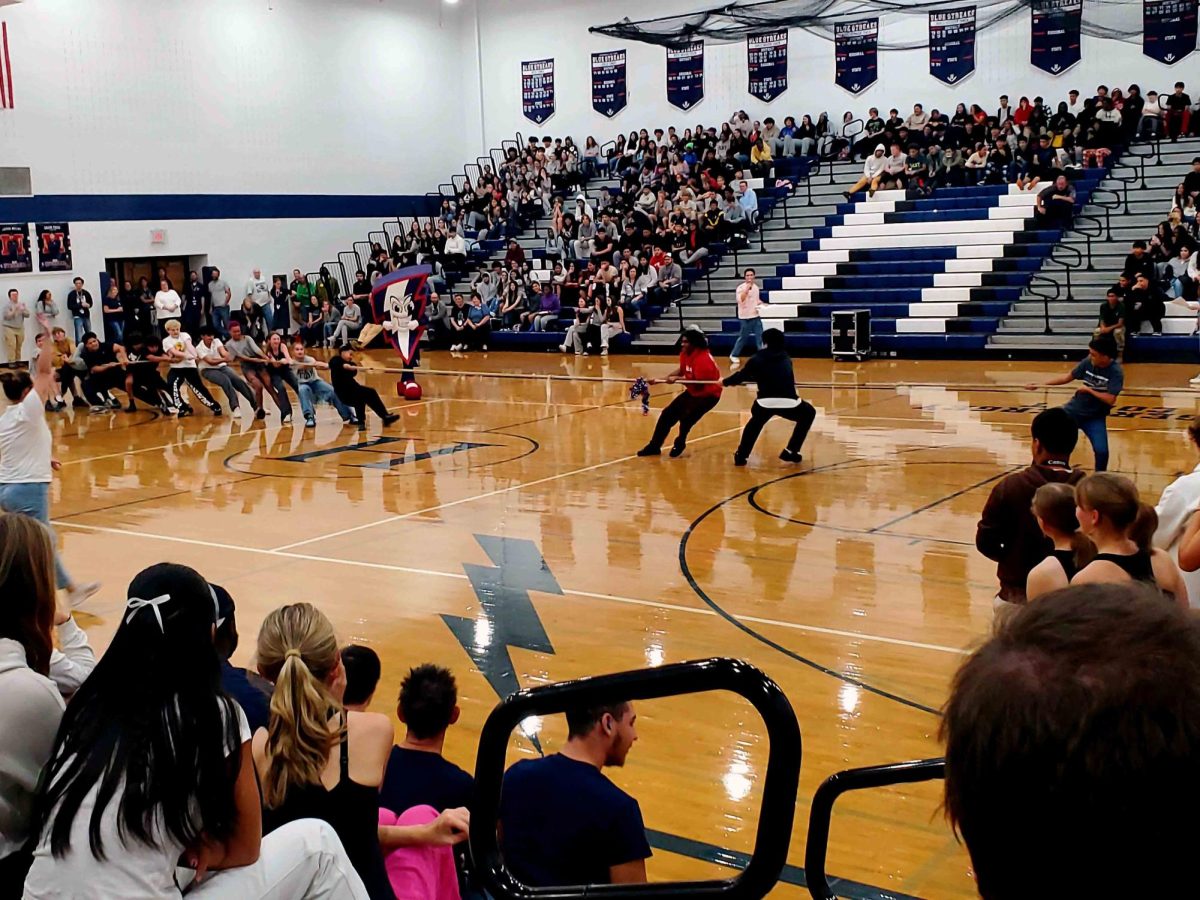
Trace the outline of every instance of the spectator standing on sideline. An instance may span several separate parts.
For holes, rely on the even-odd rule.
[[[170,285],[168,281],[162,279],[159,291],[155,294],[154,303],[155,313],[159,328],[160,335],[166,335],[166,326],[169,321],[180,319],[182,311],[182,300],[180,296]]]
[[[49,351],[38,354],[32,375],[28,372],[6,373],[3,379],[3,392],[11,405],[0,415],[0,510],[30,516],[50,528],[50,488],[53,472],[61,465],[52,457],[52,436],[45,417],[45,403],[54,396],[52,355]],[[68,591],[69,606],[77,607],[100,588],[98,583],[79,585],[71,578],[57,553],[55,559],[57,586]],[[47,345],[51,340],[51,332],[44,317],[38,323]]]
[[[102,317],[105,336],[108,340],[118,343],[123,342],[124,328],[124,307],[122,302],[118,285],[113,280],[101,301],[102,309]]]
[[[1079,379],[1083,384],[1072,399],[1062,407],[1071,417],[1088,438],[1093,448],[1096,461],[1096,472],[1106,471],[1109,458],[1108,439],[1106,423],[1109,414],[1123,386],[1123,370],[1117,359],[1116,341],[1110,336],[1101,336],[1089,342],[1089,355],[1067,374],[1043,382],[1026,385],[1027,389],[1035,390],[1040,387],[1064,385]]]
[[[39,294],[34,307],[34,316],[44,316],[53,324],[56,320],[60,311],[58,306],[54,299],[51,291],[47,290],[42,290]]]
[[[457,686],[453,674],[447,669],[431,664],[425,664],[410,670],[401,685],[397,714],[406,727],[405,737],[390,753],[380,796],[380,807],[398,812],[420,805],[429,805],[439,812],[468,805],[473,787],[472,776],[444,758],[443,751],[447,729],[459,721],[460,711],[457,702]]]
[[[215,327],[215,323],[208,323],[206,311],[208,296],[207,288],[200,279],[199,273],[193,270],[189,274],[189,280],[184,289],[182,296],[182,311],[180,317],[182,330],[192,336],[194,340],[198,340],[201,326],[205,324],[211,324]]]
[[[765,305],[760,298],[760,290],[756,283],[755,269],[747,268],[744,273],[744,281],[736,289],[737,312],[740,326],[739,335],[735,342],[730,358],[731,365],[735,367],[740,364],[739,354],[751,343],[753,352],[760,350],[762,345],[762,334],[761,307]]]
[[[8,291],[8,300],[4,307],[2,320],[6,362],[12,367],[22,362],[22,353],[25,336],[25,320],[29,318],[30,314],[26,304],[19,299],[19,291],[14,288]]]
[[[616,704],[567,711],[568,740],[559,753],[536,760],[523,760],[513,765],[505,774],[500,808],[501,846],[506,866],[525,884],[537,886],[646,883],[645,861],[651,854],[638,801],[613,784],[603,773],[604,767],[622,767],[636,738],[636,714],[631,703]]]
[[[1166,550],[1174,561],[1179,565],[1179,551],[1189,524],[1200,510],[1200,464],[1191,471],[1182,475],[1169,484],[1164,490],[1155,509],[1158,519],[1158,526],[1153,538],[1154,546]],[[1190,601],[1195,605],[1200,605],[1200,571],[1186,571],[1180,566],[1181,573],[1187,588]],[[1200,415],[1189,423],[1185,433],[1191,450],[1200,452]]]
[[[1049,553],[1050,542],[1041,532],[1032,511],[1033,497],[1039,487],[1049,483],[1076,484],[1084,477],[1084,472],[1071,466],[1070,458],[1078,439],[1078,426],[1063,408],[1056,407],[1039,412],[1031,424],[1031,464],[1023,470],[1007,475],[993,487],[982,511],[975,538],[976,547],[982,555],[996,562],[999,587],[993,604],[997,610],[1012,609],[1026,602],[1025,591],[1029,572]]]
[[[967,846],[982,900],[1052,897],[1172,896],[1193,877],[1194,830],[1189,814],[1200,801],[1200,623],[1145,586],[1088,584],[1049,593],[1000,624],[994,636],[971,655],[955,675],[940,734],[945,743],[945,811],[950,822]],[[1038,872],[1037,888],[1031,891],[1029,877]]]
[[[92,330],[91,317],[91,311],[94,304],[90,292],[85,289],[85,283],[83,277],[75,277],[73,281],[74,289],[68,296],[68,308],[71,313],[74,325],[75,338],[77,345],[82,339],[82,335]],[[111,341],[112,336],[108,336]]]
[[[792,362],[785,348],[784,332],[772,327],[763,333],[764,348],[751,357],[746,366],[722,380],[726,387],[751,382],[755,383],[759,391],[751,408],[750,419],[744,428],[738,448],[734,451],[734,464],[739,467],[745,465],[764,426],[775,416],[780,416],[794,423],[793,433],[779,458],[785,462],[802,463],[801,449],[817,413],[812,405],[797,397]]]
[[[232,293],[228,283],[222,280],[220,268],[213,267],[208,287],[208,293],[213,325],[223,339],[229,336],[230,308]]]
[[[255,267],[246,285],[245,296],[250,298],[256,306],[261,309],[266,328],[268,334],[274,330],[274,307],[270,290],[267,280],[262,275],[261,268]]]

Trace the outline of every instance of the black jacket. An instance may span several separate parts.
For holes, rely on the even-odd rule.
[[[751,357],[742,369],[725,378],[722,383],[726,386],[732,386],[750,382],[758,384],[758,398],[774,398],[797,399],[792,361],[786,350],[773,350],[764,348]]]

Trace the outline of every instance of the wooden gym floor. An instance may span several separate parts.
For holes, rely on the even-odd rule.
[[[206,414],[177,422],[152,412],[51,415],[63,468],[55,485],[53,510],[68,566],[78,577],[105,582],[80,619],[101,647],[118,624],[127,583],[144,566],[163,559],[188,564],[231,591],[238,603],[242,663],[250,663],[258,621],[284,602],[314,601],[332,618],[343,641],[370,644],[384,660],[384,676],[372,709],[392,713],[400,679],[410,666],[430,660],[457,672],[464,717],[448,736],[447,756],[472,769],[478,731],[501,691],[570,678],[715,655],[741,657],[760,667],[786,690],[800,721],[805,748],[790,862],[802,866],[809,802],[817,785],[836,769],[939,755],[937,712],[957,664],[990,628],[994,569],[973,547],[974,522],[993,481],[1028,462],[1028,422],[1037,409],[1066,401],[1070,388],[1027,392],[1018,386],[1065,364],[797,360],[796,373],[819,413],[800,468],[777,461],[789,424],[769,424],[748,467],[735,470],[730,457],[754,393],[733,388],[697,427],[683,458],[636,459],[658,411],[679,388],[656,385],[649,419],[620,383],[422,376],[426,400],[410,405],[394,399],[394,375],[369,379],[404,415],[385,435],[375,417],[364,440],[321,407],[316,430]],[[755,713],[742,701],[714,694],[643,703],[638,709],[640,740],[615,780],[639,798],[656,846],[651,878],[727,877],[719,850],[750,851],[768,746]],[[836,807],[829,873],[861,884],[844,887],[847,896],[974,897],[969,861],[941,817],[937,785],[848,796]],[[1132,366],[1112,425],[1113,469],[1129,474],[1152,501],[1171,478],[1196,464],[1178,432],[1198,409],[1187,366]],[[666,358],[432,353],[426,368],[624,377],[670,371]],[[550,752],[565,738],[565,724],[549,720],[524,726]],[[774,896],[807,897],[794,871]],[[516,733],[510,758],[536,753],[529,736]],[[1091,454],[1083,438],[1075,461],[1090,468]]]

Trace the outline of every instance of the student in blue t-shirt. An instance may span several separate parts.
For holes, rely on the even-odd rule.
[[[1108,439],[1106,420],[1123,387],[1123,369],[1117,360],[1118,350],[1115,339],[1109,333],[1097,337],[1089,343],[1089,355],[1069,373],[1044,382],[1025,385],[1030,389],[1046,386],[1064,385],[1076,380],[1082,381],[1083,385],[1063,408],[1087,437],[1093,448],[1096,471],[1106,471],[1109,458]]]
[[[505,865],[519,880],[530,886],[636,883],[646,882],[645,861],[651,854],[638,802],[611,782],[601,771],[605,766],[622,766],[636,737],[636,715],[630,702],[613,705],[567,711],[569,738],[559,753],[540,759],[517,762],[505,775],[500,807],[501,849]]]

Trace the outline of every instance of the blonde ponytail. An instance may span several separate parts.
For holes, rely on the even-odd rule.
[[[264,803],[267,808],[277,808],[284,803],[290,788],[319,783],[332,750],[340,740],[345,717],[331,715],[341,709],[341,703],[328,691],[327,682],[339,661],[336,636],[327,618],[310,604],[301,603],[283,607],[266,616],[259,633],[257,647],[258,666],[263,675],[274,683],[266,740],[267,770],[263,778]]]

